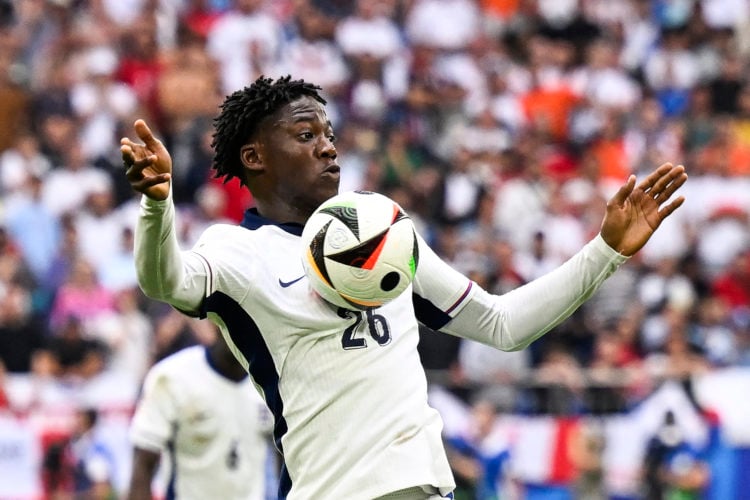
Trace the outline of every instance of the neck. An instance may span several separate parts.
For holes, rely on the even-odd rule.
[[[286,201],[281,201],[279,197],[270,199],[254,198],[256,209],[261,216],[277,223],[297,223],[303,225],[306,223],[313,210],[303,209],[294,206]]]
[[[223,340],[219,340],[208,348],[208,355],[210,363],[214,368],[218,372],[223,376],[233,381],[239,381],[245,378],[248,374],[225,345]]]

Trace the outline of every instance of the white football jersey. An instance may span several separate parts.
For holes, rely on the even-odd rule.
[[[217,498],[243,500],[261,500],[265,498],[266,462],[269,452],[269,437],[272,427],[272,417],[250,378],[237,382],[227,379],[210,366],[205,346],[197,346],[184,349],[162,360],[153,366],[146,376],[142,393],[131,424],[131,441],[139,448],[161,453],[168,472],[166,498],[191,499]]]
[[[500,297],[491,295],[445,264],[420,239],[419,260],[414,283],[397,299],[369,312],[348,311],[330,305],[313,292],[303,272],[299,224],[277,225],[249,210],[241,226],[217,225],[208,228],[191,252],[180,252],[174,232],[174,209],[170,199],[160,203],[144,197],[136,238],[136,253],[140,284],[149,296],[166,301],[185,311],[206,315],[217,323],[232,349],[260,387],[275,418],[274,437],[284,459],[279,498],[305,500],[313,498],[367,500],[415,486],[447,496],[455,486],[442,443],[440,415],[427,404],[427,383],[417,350],[419,321],[434,329],[484,342],[506,350],[522,348],[570,315],[624,259],[598,237],[561,268],[538,282]]]

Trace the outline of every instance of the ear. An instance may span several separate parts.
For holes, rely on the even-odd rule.
[[[260,152],[260,145],[256,142],[251,142],[244,145],[240,148],[240,158],[243,166],[252,172],[261,172],[264,170],[264,166],[261,153]]]

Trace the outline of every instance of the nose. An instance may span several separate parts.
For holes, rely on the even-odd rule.
[[[321,158],[326,158],[335,159],[337,156],[337,152],[334,143],[327,137],[323,137],[319,143],[318,148],[318,153]]]

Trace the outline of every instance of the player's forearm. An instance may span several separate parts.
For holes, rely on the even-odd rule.
[[[567,318],[596,291],[603,282],[627,259],[610,248],[598,235],[572,258],[555,270],[527,284],[501,296],[495,296],[479,289],[449,324],[445,325],[445,330],[506,350],[517,350],[522,349]]]
[[[162,201],[157,201],[144,196],[141,201],[140,214],[135,233],[135,262],[139,285],[145,294],[151,298],[167,302],[183,310],[197,310],[203,297],[205,276],[202,265],[188,260],[180,249],[175,226],[175,209],[171,197]]]

